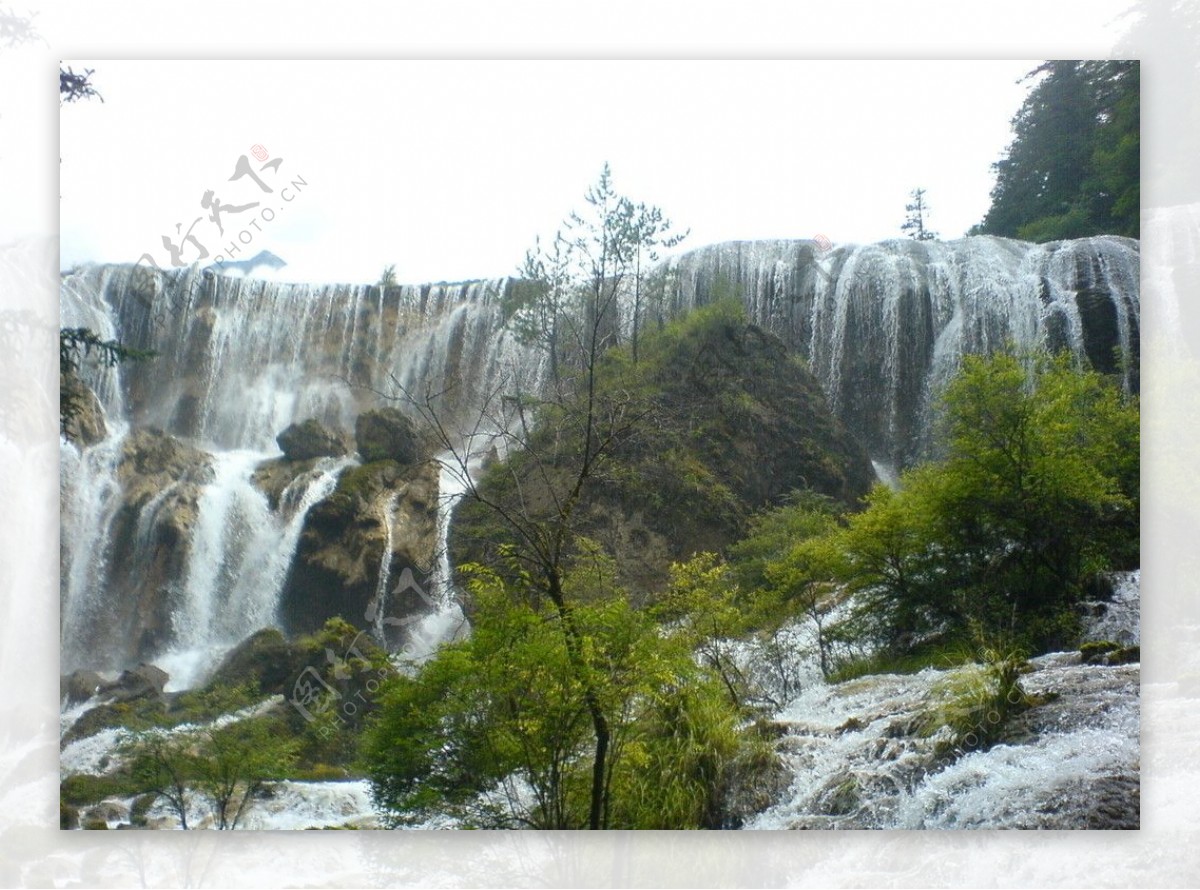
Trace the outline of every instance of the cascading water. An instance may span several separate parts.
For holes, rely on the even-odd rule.
[[[264,494],[250,481],[253,469],[270,455],[249,451],[217,452],[215,477],[200,498],[195,533],[192,537],[182,602],[173,612],[173,645],[156,660],[171,675],[173,688],[189,688],[215,666],[226,651],[247,635],[247,630],[274,625],[278,597],[308,509],[332,492],[340,472],[351,463],[350,458],[324,458],[313,470],[292,482],[280,500],[295,500],[290,516],[272,512]]]
[[[334,430],[350,430],[360,412],[387,403],[379,394],[435,404],[451,433],[469,428],[485,398],[501,391],[537,391],[547,372],[545,356],[505,326],[504,300],[513,284],[505,280],[399,287],[291,284],[216,276],[194,268],[169,273],[127,266],[85,266],[63,277],[63,324],[88,327],[158,357],[109,369],[87,366],[82,373],[107,415],[108,438],[87,449],[63,445],[63,666],[117,669],[137,660],[223,647],[230,631],[250,632],[249,622],[268,622],[303,522],[303,510],[277,517],[250,477],[256,466],[278,455],[274,437],[289,424],[313,417]],[[776,333],[806,357],[842,418],[882,468],[903,469],[924,445],[930,399],[966,354],[1012,344],[1065,347],[1137,388],[1138,243],[1106,237],[1038,245],[981,236],[948,243],[896,241],[816,252],[812,242],[778,241],[715,245],[676,257],[656,271],[660,285],[646,284],[641,327],[727,294],[741,294],[752,320]],[[409,631],[434,645],[457,620],[442,565],[431,597],[446,625],[438,632],[419,623]],[[328,493],[341,467],[331,465],[299,486],[308,507]],[[443,509],[438,519],[441,554],[456,483],[442,471]],[[392,564],[375,563],[391,584]]]
[[[947,242],[896,241],[839,247],[820,255],[811,241],[737,242],[706,247],[670,260],[666,270],[675,287],[664,296],[667,316],[726,295],[741,294],[751,320],[775,333],[807,358],[835,410],[876,461],[903,469],[928,445],[930,402],[956,371],[963,356],[1006,347],[1064,349],[1102,371],[1119,374],[1127,390],[1136,390],[1139,343],[1139,244],[1129,239],[1107,236],[1037,245],[986,236]]]
[[[449,454],[440,455],[438,521],[437,531],[438,543],[436,564],[430,582],[434,610],[409,626],[407,640],[398,660],[403,663],[419,664],[431,657],[442,643],[459,638],[469,630],[466,618],[454,595],[448,544],[451,520],[454,508],[468,490],[470,481],[467,474],[477,467],[464,468]]]
[[[241,637],[278,621],[277,605],[309,511],[330,495],[353,458],[322,458],[268,496],[255,474],[279,458],[274,437],[289,424],[311,418],[344,432],[384,394],[436,404],[450,431],[469,428],[486,396],[507,391],[537,392],[546,372],[546,358],[505,328],[506,281],[400,287],[288,284],[108,266],[83,268],[63,278],[63,321],[159,354],[151,362],[82,369],[107,418],[107,438],[87,448],[62,443],[62,667],[116,670],[149,657],[169,670],[172,689],[194,684]],[[816,252],[810,241],[720,244],[677,257],[662,267],[662,291],[643,293],[643,331],[655,305],[666,318],[729,293],[741,295],[752,320],[777,334],[807,359],[845,423],[867,446],[882,478],[893,476],[921,452],[931,399],[966,355],[1006,345],[1064,348],[1136,389],[1139,324],[1137,242],[1105,237],[1038,245],[985,237],[942,244],[896,241]],[[1062,696],[1030,713],[1025,741],[970,754],[934,769],[925,740],[906,736],[902,722],[922,708],[939,671],[826,686],[815,663],[795,664],[795,653],[813,641],[812,628],[800,625],[768,647],[742,653],[745,669],[790,678],[771,693],[786,733],[780,743],[796,776],[790,792],[748,827],[942,827],[974,825],[1056,827],[1054,808],[1060,800],[1125,801],[1137,775],[1137,667],[1084,665],[1068,655],[1039,659],[1027,688]],[[444,454],[439,477],[435,570],[422,594],[429,609],[405,615],[403,660],[420,661],[468,629],[451,587],[447,545],[452,511],[468,481]],[[372,552],[368,577],[376,595],[374,623],[392,617],[397,572],[389,553],[402,534],[397,497],[382,498],[382,553]],[[344,815],[365,812],[365,787],[306,788],[297,782],[282,793],[289,802],[263,826],[282,824],[318,796]],[[1136,576],[1128,577],[1098,615],[1092,638],[1136,642]],[[91,772],[114,740],[103,732],[74,744],[66,762]],[[995,805],[1004,798],[1022,802],[1008,811]]]
[[[349,460],[327,460],[291,483],[272,505],[252,475],[279,454],[274,437],[291,423],[314,417],[336,430],[352,429],[358,413],[381,404],[378,392],[435,402],[449,427],[504,380],[535,389],[543,362],[502,329],[501,303],[506,281],[408,287],[293,285],[207,275],[195,268],[167,274],[144,268],[88,266],[63,277],[63,325],[87,327],[134,348],[154,350],[155,359],[108,369],[89,364],[82,369],[83,380],[96,391],[108,420],[108,439],[87,449],[63,442],[63,667],[116,670],[147,657],[169,669],[174,687],[198,679],[230,645],[256,628],[276,623],[276,608],[308,509],[330,494]],[[392,530],[390,518],[380,572],[386,591]],[[440,520],[443,541],[449,523],[447,511]],[[128,429],[151,431],[135,440]]]
[[[936,749],[945,731],[927,734],[920,729],[948,674],[978,668],[928,669],[911,675],[877,674],[829,686],[812,665],[812,629],[801,626],[793,632],[798,640],[808,639],[809,665],[791,667],[801,686],[773,716],[783,732],[778,749],[792,777],[790,788],[779,801],[744,826],[751,829],[822,828],[1109,828],[1138,827],[1139,749],[1139,665],[1082,664],[1079,652],[1049,654],[1033,659],[1019,682],[1038,704],[1010,719],[1003,743],[947,758]],[[1138,575],[1134,572],[1116,574],[1112,611],[1094,617],[1086,629],[1087,637],[1137,641]],[[768,673],[765,677],[775,690],[779,682]]]

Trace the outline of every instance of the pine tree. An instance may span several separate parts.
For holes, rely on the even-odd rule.
[[[935,240],[939,235],[926,227],[926,218],[930,208],[925,198],[926,191],[922,188],[916,188],[910,194],[912,199],[905,207],[907,216],[905,221],[901,226],[901,230],[905,232],[912,238],[919,241]]]

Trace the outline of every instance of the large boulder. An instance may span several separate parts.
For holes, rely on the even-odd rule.
[[[391,460],[403,465],[411,464],[419,459],[420,445],[417,432],[411,420],[396,408],[386,407],[361,413],[356,420],[355,437],[358,450],[364,462]]]
[[[342,437],[328,429],[315,418],[310,418],[300,423],[293,423],[277,435],[276,440],[286,459],[290,461],[304,461],[320,457],[344,455],[347,451],[347,446]]]
[[[66,701],[68,705],[78,704],[86,701],[95,695],[104,682],[102,677],[94,671],[86,670],[77,670],[60,678],[60,697]]]
[[[303,668],[300,655],[292,644],[288,642],[277,628],[264,628],[249,636],[230,651],[209,681],[209,686],[231,686],[243,683],[252,683],[263,694],[288,694],[299,673]]]

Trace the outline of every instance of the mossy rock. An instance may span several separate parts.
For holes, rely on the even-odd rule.
[[[93,819],[85,822],[82,826],[83,830],[108,830],[108,824],[103,820],[97,819]]]
[[[1081,659],[1085,664],[1097,664],[1104,663],[1104,659],[1111,653],[1121,649],[1120,644],[1112,641],[1094,641],[1083,643],[1079,648]]]
[[[358,450],[364,461],[393,460],[405,465],[416,462],[420,456],[420,443],[414,423],[398,409],[390,407],[363,412],[355,421],[355,439]]]
[[[288,642],[277,628],[264,628],[249,636],[230,651],[205,688],[232,686],[244,683],[250,684],[264,695],[277,694],[287,694],[303,666],[300,662],[302,656],[292,644]]]
[[[147,793],[138,796],[133,802],[130,809],[130,824],[136,827],[144,827],[147,823],[147,814],[157,799],[157,795],[153,793]]]
[[[131,701],[109,703],[100,705],[85,712],[62,737],[63,747],[77,740],[91,736],[103,730],[111,728],[122,728],[139,730],[162,724],[166,711],[166,706],[163,701],[156,699],[138,699]]]
[[[339,434],[330,430],[313,417],[299,423],[293,423],[276,436],[277,444],[288,461],[307,461],[315,458],[340,456],[346,453],[348,449],[344,438]]]
[[[1140,663],[1140,646],[1123,647],[1111,652],[1104,656],[1104,663],[1108,665],[1119,665],[1136,663]]]
[[[75,807],[95,805],[107,798],[130,796],[138,790],[127,775],[118,773],[103,775],[77,774],[64,778],[60,784],[60,803]]]
[[[860,791],[858,781],[852,776],[833,784],[820,798],[819,805],[821,812],[834,816],[843,816],[851,814],[858,809],[860,802]]]

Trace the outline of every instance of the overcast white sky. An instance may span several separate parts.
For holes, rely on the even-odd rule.
[[[1029,86],[1016,83],[1036,60],[941,62],[683,62],[463,62],[113,61],[69,62],[90,69],[105,100],[66,105],[61,112],[62,265],[88,260],[131,262],[149,251],[165,266],[164,233],[181,245],[177,222],[215,257],[244,230],[252,240],[235,260],[267,248],[289,262],[279,277],[292,280],[374,281],[385,264],[395,263],[402,282],[510,275],[537,234],[549,235],[581,199],[607,159],[620,192],[660,206],[681,227],[692,228],[685,248],[732,239],[828,237],[837,244],[897,237],[910,189],[924,186],[932,209],[929,223],[945,237],[958,237],[984,214],[993,180],[990,167],[1011,139],[1010,122]],[[256,144],[283,163],[260,174],[273,193],[264,194],[248,177],[229,183],[236,161]],[[222,214],[223,237],[200,203],[209,188],[225,206],[261,201],[258,209]],[[282,202],[277,184],[300,177],[307,183]],[[274,219],[246,227],[265,208],[275,211]],[[200,253],[189,243],[180,255],[188,263]]]

